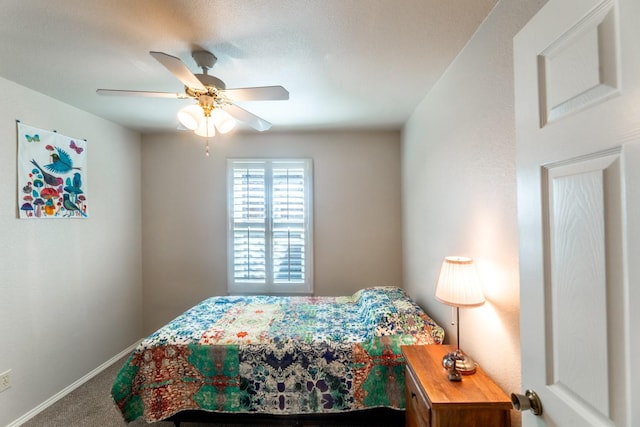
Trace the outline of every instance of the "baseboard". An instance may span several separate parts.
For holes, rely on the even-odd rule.
[[[117,361],[133,351],[140,341],[138,341],[119,353],[73,383],[51,397],[25,414],[7,425],[6,427],[18,427],[49,407],[76,389],[96,376]]]

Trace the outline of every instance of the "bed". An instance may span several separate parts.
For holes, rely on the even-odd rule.
[[[179,425],[180,415],[207,414],[225,416],[231,414],[260,414],[270,416],[334,415],[385,408],[397,411],[404,410],[404,362],[399,346],[409,344],[441,344],[445,332],[399,287],[370,287],[344,297],[223,296],[209,298],[190,309],[145,339],[137,346],[117,375],[112,388],[112,396],[127,423],[141,417],[148,422],[171,419]]]

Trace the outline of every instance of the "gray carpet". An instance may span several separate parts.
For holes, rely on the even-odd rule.
[[[128,424],[124,422],[119,411],[113,402],[110,393],[111,387],[118,371],[125,362],[125,358],[123,358],[36,416],[22,425],[26,427],[111,427],[128,426],[133,427],[150,426],[146,422],[140,419]],[[173,423],[167,422],[153,423],[153,426],[164,427],[173,427]],[[181,426],[188,427],[194,426],[197,424],[185,424]]]

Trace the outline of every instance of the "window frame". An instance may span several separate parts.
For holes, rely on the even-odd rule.
[[[313,179],[313,163],[311,158],[227,158],[227,181],[226,185],[227,199],[227,293],[232,294],[296,295],[313,295],[313,288]],[[304,248],[304,279],[302,283],[276,283],[274,270],[272,265],[272,240],[274,231],[273,220],[272,199],[273,195],[272,174],[274,166],[281,166],[289,163],[303,168],[304,174],[304,209],[305,213],[303,227],[305,235]],[[234,248],[234,171],[242,165],[264,168],[265,174],[265,241],[264,246],[267,253],[265,261],[266,275],[264,283],[257,283],[253,281],[242,281],[235,278]]]

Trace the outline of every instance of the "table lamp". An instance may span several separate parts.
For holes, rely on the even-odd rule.
[[[463,353],[460,348],[459,308],[480,306],[485,302],[476,269],[471,258],[455,256],[446,256],[443,261],[434,297],[440,302],[456,308],[457,345],[457,351],[446,354],[443,360],[443,365],[452,368],[449,377],[450,381],[461,381],[460,374],[466,375],[475,373],[476,363],[468,356]]]

